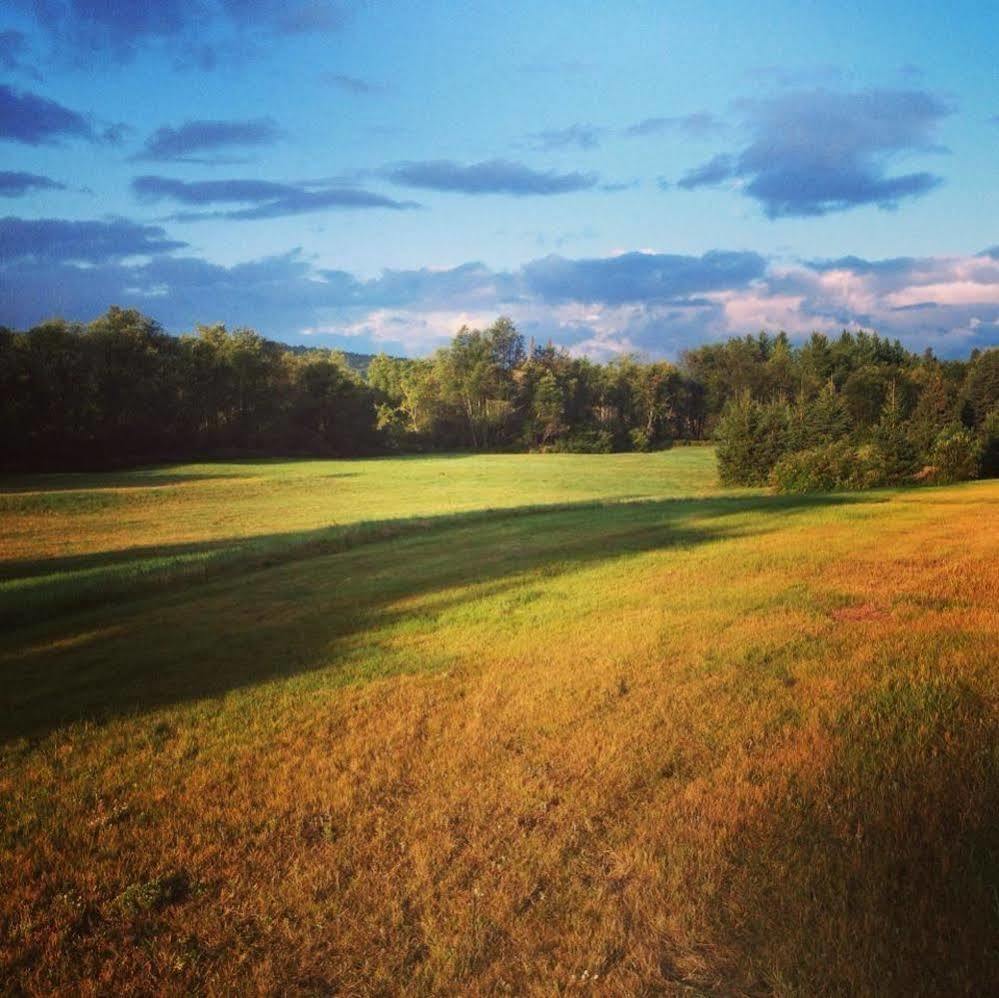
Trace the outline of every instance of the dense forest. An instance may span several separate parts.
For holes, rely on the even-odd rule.
[[[114,308],[87,326],[56,319],[22,333],[0,328],[0,464],[9,469],[99,467],[165,459],[273,454],[334,456],[448,449],[601,451],[659,449],[680,441],[715,440],[723,479],[734,484],[773,484],[784,490],[867,486],[911,480],[954,480],[999,472],[999,350],[974,351],[967,361],[942,361],[871,333],[814,334],[800,345],[767,332],[688,350],[678,365],[623,356],[601,365],[554,346],[527,344],[510,320],[502,317],[486,330],[462,328],[450,344],[424,359],[364,358],[276,344],[247,329],[200,325],[193,334],[174,337],[136,310]]]

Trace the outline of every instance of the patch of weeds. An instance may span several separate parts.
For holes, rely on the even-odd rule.
[[[335,842],[338,836],[338,828],[333,816],[329,811],[322,811],[309,814],[302,819],[301,828],[302,837],[309,843],[317,843],[321,842],[330,843]]]
[[[167,907],[184,902],[191,896],[193,887],[191,880],[184,871],[175,871],[160,877],[145,881],[129,884],[114,900],[113,905],[126,915],[135,915],[147,912],[160,911]]]
[[[124,801],[113,801],[107,802],[99,798],[96,803],[96,812],[88,823],[91,828],[98,829],[120,824],[128,820],[132,813],[130,805]]]
[[[206,954],[203,945],[196,935],[191,934],[180,939],[172,960],[172,967],[174,971],[181,972],[197,965],[201,962]]]

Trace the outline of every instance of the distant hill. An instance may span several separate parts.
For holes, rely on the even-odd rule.
[[[375,355],[363,353],[359,353],[343,350],[336,350],[344,356],[350,368],[362,375],[366,374],[371,361]],[[302,355],[326,349],[302,345],[293,345],[281,343],[280,346],[292,353]]]

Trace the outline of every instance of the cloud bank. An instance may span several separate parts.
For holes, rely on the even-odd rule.
[[[295,342],[324,342],[360,349],[414,354],[430,350],[450,337],[462,322],[484,323],[502,312],[512,315],[526,334],[555,340],[577,352],[604,358],[631,349],[675,358],[684,348],[728,336],[781,328],[794,335],[861,327],[900,337],[914,350],[931,345],[943,356],[966,353],[972,346],[993,344],[999,336],[999,250],[990,249],[974,256],[868,259],[860,258],[782,262],[744,251],[718,250],[699,255],[636,252],[581,260],[551,255],[510,270],[495,270],[477,261],[445,269],[389,270],[367,280],[344,271],[317,268],[300,250],[226,267],[192,256],[185,243],[171,238],[162,227],[124,220],[84,221],[0,218],[0,323],[24,328],[56,313],[86,320],[116,303],[146,310],[175,332],[190,328],[199,320],[251,325],[267,335]]]
[[[935,140],[936,128],[952,110],[935,96],[921,90],[872,90],[838,94],[822,90],[792,92],[762,100],[743,101],[739,106],[749,140],[738,150],[717,155],[684,175],[677,185],[688,190],[737,180],[743,193],[757,201],[769,218],[818,216],[871,204],[887,210],[897,207],[901,201],[926,194],[942,182],[939,176],[925,171],[898,173],[891,168],[901,158],[915,154],[941,151]]]

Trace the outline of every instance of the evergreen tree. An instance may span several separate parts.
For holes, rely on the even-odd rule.
[[[884,467],[885,479],[891,483],[901,482],[916,470],[917,454],[908,436],[896,385],[893,381],[889,386],[880,419],[873,432],[873,439],[879,450]]]
[[[956,409],[956,402],[952,388],[945,379],[938,366],[933,365],[927,373],[920,395],[910,418],[908,429],[908,436],[919,458],[929,463],[931,451],[938,436],[947,425],[954,421]]]

